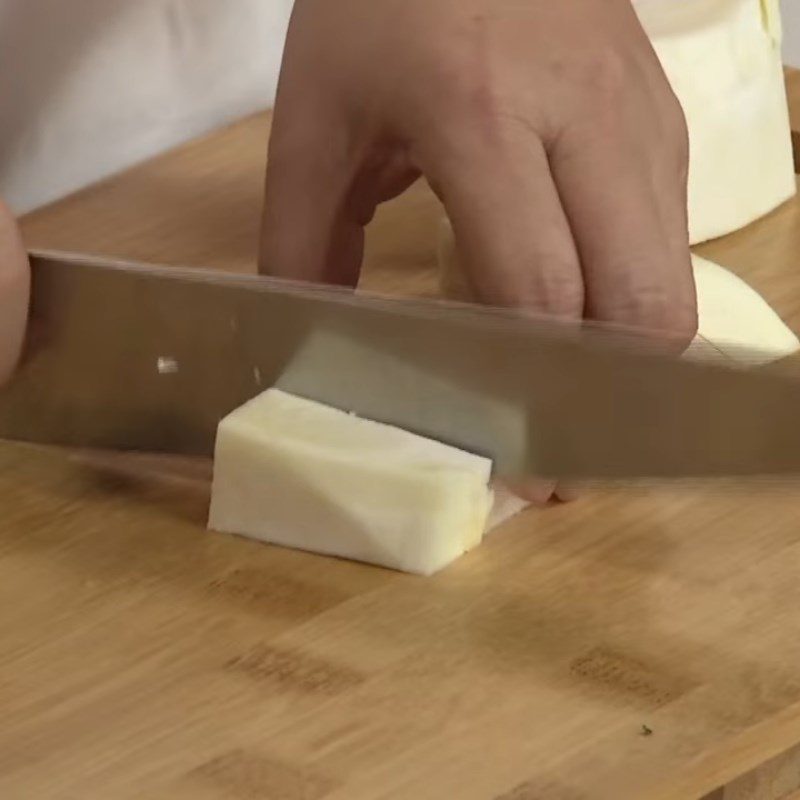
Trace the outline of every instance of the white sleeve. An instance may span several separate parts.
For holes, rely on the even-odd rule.
[[[292,0],[49,0],[0,0],[0,192],[17,212],[29,210],[225,122],[272,104]]]

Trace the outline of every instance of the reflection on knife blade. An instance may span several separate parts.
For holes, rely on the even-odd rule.
[[[579,328],[559,320],[449,303],[358,296],[347,291],[260,278],[41,255],[34,257],[34,327],[41,335],[10,390],[0,395],[0,436],[82,446],[210,455],[218,421],[231,410],[270,385],[488,455],[502,472],[529,472],[563,478],[667,477],[793,473],[800,470],[800,426],[795,424],[800,398],[800,383],[783,375],[738,370],[716,363],[689,363],[656,351],[655,344],[628,330],[588,324]],[[178,370],[158,369],[163,358],[173,359]]]

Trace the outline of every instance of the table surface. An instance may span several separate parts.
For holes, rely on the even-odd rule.
[[[89,454],[2,443],[0,450],[0,794],[4,800],[70,799],[315,800],[523,800],[743,798],[787,798],[800,787],[800,523],[800,484],[637,487],[604,491],[572,504],[527,512],[508,523],[480,548],[431,580],[206,533],[209,465],[177,459]],[[26,217],[23,228],[29,245],[172,264],[253,270],[269,116],[259,114]],[[379,212],[369,232],[364,287],[429,296],[436,292],[435,245],[440,206],[423,184]],[[747,278],[796,329],[800,329],[800,201],[793,201],[748,229],[699,249]]]

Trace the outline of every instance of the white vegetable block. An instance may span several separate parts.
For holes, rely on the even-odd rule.
[[[221,532],[238,534],[280,545],[357,560],[426,576],[436,572],[481,542],[492,503],[491,461],[387,425],[369,421],[271,388],[232,413],[220,423],[217,436],[209,527]]]
[[[800,349],[800,340],[764,299],[742,279],[719,265],[694,255],[693,263],[698,302],[698,339],[711,344],[722,355],[734,361],[741,360],[748,366],[758,366],[789,356]],[[701,349],[690,350],[685,354],[690,357]]]
[[[689,226],[693,244],[738,230],[774,209],[796,193],[789,118],[781,56],[780,13],[777,0],[635,0],[635,7],[686,116],[690,142],[689,198]]]

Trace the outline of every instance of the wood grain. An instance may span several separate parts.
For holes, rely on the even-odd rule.
[[[797,748],[800,743],[800,485],[709,484],[629,487],[600,492],[574,504],[528,512],[505,525],[480,548],[431,580],[209,534],[204,529],[208,498],[208,464],[183,460],[78,453],[3,443],[0,454],[0,797],[10,800],[244,800],[587,800],[785,799],[798,785]],[[31,215],[22,222],[30,245],[162,262],[246,271],[254,268],[268,118],[261,114]],[[430,190],[421,184],[381,210],[369,233],[364,287],[422,295],[434,292],[436,230],[441,210]],[[747,278],[800,330],[800,202],[793,201],[745,231],[700,249]]]

